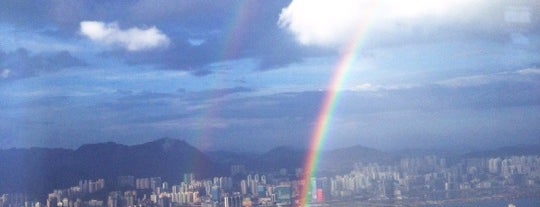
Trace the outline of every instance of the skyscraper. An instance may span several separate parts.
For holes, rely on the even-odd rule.
[[[273,190],[275,196],[275,200],[276,204],[280,204],[287,205],[292,203],[292,190],[290,185],[277,185]]]
[[[220,188],[216,185],[215,185],[211,187],[211,200],[215,202],[219,202],[220,200],[221,193],[220,192]]]
[[[246,195],[247,194],[248,186],[247,182],[246,180],[242,180],[240,183],[240,187],[241,193],[242,195]]]

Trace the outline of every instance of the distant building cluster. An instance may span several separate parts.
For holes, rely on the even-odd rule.
[[[101,190],[104,189],[105,185],[105,180],[103,179],[99,179],[94,181],[92,180],[83,180],[79,181],[78,189],[76,188],[70,188],[73,190],[80,190],[81,193],[86,194],[86,193],[91,194]]]
[[[475,190],[494,190],[512,187],[540,187],[540,156],[520,156],[485,158],[471,158],[451,161],[434,156],[405,158],[393,165],[381,165],[377,163],[355,164],[349,174],[312,178],[307,180],[312,187],[308,195],[311,203],[324,203],[345,200],[380,201],[433,200],[455,196],[459,196],[459,192],[468,192],[474,194]],[[0,197],[0,207],[141,207],[145,206],[166,207],[186,207],[190,206],[211,207],[289,206],[293,206],[298,202],[301,190],[308,183],[299,177],[301,168],[290,174],[286,169],[275,172],[247,174],[244,165],[231,166],[231,177],[215,177],[211,179],[197,179],[193,173],[184,174],[179,184],[170,184],[159,177],[138,178],[134,176],[119,176],[115,182],[116,189],[105,188],[105,179],[79,181],[77,186],[56,190],[49,194],[45,202],[32,201],[22,194],[5,194]],[[98,193],[103,195],[100,199]]]
[[[399,165],[387,166],[375,164],[356,164],[353,171],[346,175],[339,175],[329,179],[329,185],[322,185],[322,191],[329,191],[332,198],[343,198],[359,196],[372,200],[386,200],[391,199],[395,200],[412,199],[436,199],[437,193],[445,193],[444,196],[452,196],[447,192],[457,192],[467,190],[480,190],[499,189],[512,186],[539,187],[540,179],[540,156],[516,156],[501,158],[474,158],[464,159],[450,165],[446,159],[433,156],[426,156],[419,158],[411,158],[401,159]]]

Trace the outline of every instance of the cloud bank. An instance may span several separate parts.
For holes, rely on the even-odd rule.
[[[404,1],[394,0],[336,0],[332,1],[324,0],[293,0],[290,5],[282,10],[279,18],[278,25],[292,33],[301,44],[308,45],[338,47],[360,37],[364,33],[358,33],[369,29],[371,33],[376,33],[378,38],[385,38],[386,34],[390,33],[395,36],[402,36],[409,33],[403,28],[420,28],[421,31],[434,32],[441,28],[454,27],[453,24],[459,24],[459,19],[480,23],[482,19],[473,15],[482,14],[481,10],[485,5],[485,1],[479,0],[469,0],[441,1],[419,0]],[[410,35],[421,35],[416,31]],[[462,14],[455,11],[468,11]],[[500,3],[495,3],[494,6],[500,6]]]
[[[106,23],[95,21],[82,21],[80,24],[80,33],[95,42],[109,46],[118,46],[130,51],[141,51],[164,47],[168,46],[170,44],[170,40],[168,37],[155,27],[151,27],[146,29],[141,29],[136,27],[125,30],[120,29],[116,23]]]
[[[294,0],[287,8],[283,9],[278,22],[280,26],[289,30],[296,36],[299,42],[305,45],[331,45],[339,43],[348,36],[354,29],[351,25],[358,24],[368,24],[364,19],[370,14],[363,9],[362,1],[344,0],[331,1],[317,0],[313,1],[305,0]]]

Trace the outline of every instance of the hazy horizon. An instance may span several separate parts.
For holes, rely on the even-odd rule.
[[[475,144],[456,146],[445,146],[441,145],[429,146],[406,146],[390,148],[380,148],[368,146],[360,144],[352,144],[344,146],[337,146],[333,148],[322,147],[322,152],[342,149],[353,147],[363,147],[389,153],[401,153],[409,151],[413,152],[436,151],[442,154],[452,152],[456,155],[472,152],[477,152],[501,149],[501,148],[508,147],[535,146],[540,146],[540,142],[533,142],[529,143],[517,143],[506,145],[475,145]],[[23,149],[41,148],[50,149],[55,149],[76,150],[86,145],[95,145],[111,143],[127,146],[135,146],[157,141],[164,139],[171,139],[180,141],[184,141],[191,146],[195,147],[203,153],[224,152],[255,154],[262,154],[278,148],[285,147],[300,150],[307,150],[308,146],[288,145],[281,145],[269,146],[268,148],[252,149],[252,150],[241,148],[229,148],[207,149],[200,149],[188,141],[183,139],[165,137],[157,139],[149,140],[139,143],[135,143],[129,144],[112,141],[107,141],[91,143],[84,143],[78,146],[72,147],[44,146],[13,147],[9,148],[0,148],[0,150]]]

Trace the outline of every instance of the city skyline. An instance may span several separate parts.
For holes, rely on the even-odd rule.
[[[347,171],[304,179],[301,168],[288,168],[265,170],[249,167],[238,163],[230,166],[230,172],[219,176],[209,177],[187,171],[165,179],[158,174],[137,175],[132,172],[125,172],[104,178],[96,175],[77,177],[67,185],[61,185],[47,191],[46,195],[27,194],[20,191],[9,191],[0,196],[0,204],[10,206],[84,207],[159,206],[163,207],[180,206],[291,206],[331,205],[335,206],[380,205],[397,206],[408,205],[419,206],[463,204],[473,204],[485,201],[493,201],[513,203],[518,202],[524,206],[536,206],[538,202],[538,186],[540,157],[537,152],[529,155],[517,153],[503,153],[491,155],[445,156],[440,157],[435,155],[414,156],[406,155],[391,162],[361,162],[351,163]],[[307,203],[301,203],[301,192],[306,181],[314,186],[309,195]]]
[[[315,1],[289,0],[270,1],[150,1],[141,0],[125,2],[50,1],[38,6],[34,2],[5,1],[0,13],[0,148],[54,147],[73,148],[90,143],[114,142],[129,145],[138,144],[165,137],[185,140],[201,150],[228,150],[265,151],[281,145],[295,145],[307,147],[311,141],[326,97],[335,90],[335,103],[328,117],[323,149],[332,149],[360,145],[378,149],[431,148],[474,146],[492,148],[509,145],[539,143],[540,121],[540,3],[535,1],[512,2],[479,0],[436,2],[417,0],[406,3],[399,1]],[[337,88],[329,85],[346,53],[350,57]],[[353,52],[344,52],[350,46]]]

